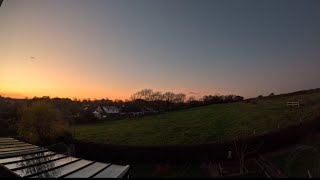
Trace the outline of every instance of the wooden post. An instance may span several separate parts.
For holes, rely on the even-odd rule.
[[[311,178],[312,178],[311,174],[309,170],[310,169],[307,169],[308,177]]]
[[[255,135],[256,131],[255,133],[255,129],[254,128],[253,134]]]
[[[302,119],[300,115],[300,123],[302,123]]]
[[[230,149],[228,152],[228,159],[232,159],[232,151]]]

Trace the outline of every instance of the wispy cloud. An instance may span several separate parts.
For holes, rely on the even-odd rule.
[[[193,92],[189,92],[189,94],[196,95],[200,94],[199,93]]]

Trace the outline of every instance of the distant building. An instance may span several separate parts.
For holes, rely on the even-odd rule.
[[[130,104],[126,106],[123,105],[121,108],[120,113],[121,116],[124,116],[139,117],[141,116],[153,114],[158,113],[158,111],[155,111],[153,108],[144,106],[145,107],[142,107],[136,104]]]
[[[92,121],[96,119],[92,112],[96,109],[92,106],[86,105],[84,108],[79,111],[77,115],[78,117],[78,122],[88,122]]]
[[[101,119],[109,117],[114,117],[119,115],[120,111],[120,109],[114,106],[98,106],[93,112],[94,116],[99,119]]]

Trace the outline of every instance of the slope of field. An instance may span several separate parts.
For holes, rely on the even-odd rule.
[[[279,150],[281,151],[271,153],[266,156],[280,171],[290,178],[298,178],[296,177],[309,178],[308,171],[312,177],[320,177],[320,152],[318,151],[320,147],[320,133],[312,133],[307,136],[303,137],[298,143],[285,149]]]
[[[277,126],[283,127],[293,123],[298,123],[300,118],[304,121],[310,119],[314,115],[319,112],[320,106],[320,92],[284,97],[275,97],[271,99],[264,99],[253,102],[245,102],[226,104],[212,105],[182,110],[151,116],[134,119],[130,118],[122,120],[86,125],[80,125],[75,128],[75,139],[86,142],[92,142],[106,144],[148,145],[173,144],[191,144],[206,143],[218,140],[223,140],[234,137],[242,133],[260,133],[277,128]],[[286,101],[296,101],[299,100],[303,104],[299,107],[286,107]]]

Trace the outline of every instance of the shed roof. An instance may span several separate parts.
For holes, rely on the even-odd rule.
[[[26,143],[12,138],[0,138],[0,164],[2,172],[8,172],[6,173],[13,177],[50,178],[72,178],[76,177],[83,178],[91,178],[89,177],[98,178],[102,177],[109,178],[118,178],[125,177],[130,167],[129,165],[117,165],[109,163],[105,163],[92,161],[57,153],[49,150],[45,148]]]

